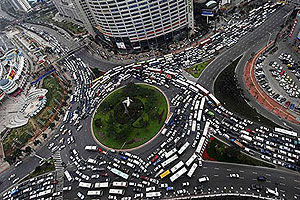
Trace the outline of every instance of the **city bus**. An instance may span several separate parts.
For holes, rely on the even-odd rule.
[[[73,177],[71,177],[70,173],[66,170],[64,173],[64,174],[69,182],[73,182],[74,181]]]
[[[125,191],[124,189],[109,189],[109,194],[118,195],[124,195]]]

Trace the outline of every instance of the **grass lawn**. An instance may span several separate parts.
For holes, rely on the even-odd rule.
[[[28,177],[27,176],[25,180],[31,179],[32,178],[43,174],[48,173],[55,170],[55,167],[54,162],[52,159],[50,160],[49,161],[44,163],[43,165],[36,167],[36,168]]]
[[[218,140],[212,137],[206,148],[203,155],[203,158],[207,160],[214,160],[222,162],[233,163],[243,164],[257,166],[262,166],[267,167],[274,168],[274,166],[265,162],[255,159],[240,152],[239,150],[232,146],[229,146]]]
[[[124,149],[136,147],[150,140],[160,129],[163,125],[168,113],[168,106],[164,95],[152,86],[141,84],[132,84],[131,87],[127,86],[115,91],[103,100],[94,117],[93,125],[93,129],[95,136],[102,144],[115,149],[123,148]],[[132,101],[128,109],[128,113],[126,113],[122,102],[127,99],[128,96]]]
[[[202,62],[194,65],[186,69],[186,71],[192,75],[193,77],[198,78],[201,74],[202,72],[210,62],[211,61],[205,61],[207,62]]]

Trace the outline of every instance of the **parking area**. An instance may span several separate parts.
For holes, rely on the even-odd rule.
[[[292,111],[299,114],[300,110],[299,98],[300,94],[300,70],[299,63],[295,61],[300,57],[284,42],[280,42],[280,47],[274,54],[268,53],[263,56],[259,57],[256,63],[255,70],[256,79],[267,94],[283,106]]]

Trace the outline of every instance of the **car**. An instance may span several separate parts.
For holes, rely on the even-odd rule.
[[[140,193],[142,192],[142,189],[140,188],[133,188],[133,192]]]
[[[209,177],[205,176],[202,177],[197,180],[201,183],[204,182],[209,181]]]
[[[266,181],[268,179],[264,176],[258,176],[257,179],[259,181]]]
[[[175,189],[173,187],[169,186],[165,189],[168,191],[173,191]]]
[[[229,176],[231,178],[239,178],[240,177],[239,174],[235,173],[230,173]]]
[[[71,191],[72,187],[73,186],[65,186],[67,187],[63,187],[63,191]]]
[[[259,190],[262,189],[262,185],[256,184],[252,184],[251,187],[251,189],[255,190]]]
[[[81,192],[77,192],[77,196],[81,199],[84,199],[85,197]]]
[[[179,190],[176,192],[178,195],[187,193],[187,190],[186,189],[182,189],[180,190]]]
[[[162,183],[161,185],[160,183],[160,188],[167,188],[168,186],[168,184],[166,183]]]
[[[191,184],[188,182],[183,182],[182,185],[183,187],[187,187]]]

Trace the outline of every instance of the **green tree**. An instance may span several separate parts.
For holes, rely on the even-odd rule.
[[[231,146],[229,147],[228,147],[225,149],[225,153],[228,157],[233,158],[237,157],[239,154],[239,152],[235,147]]]
[[[45,140],[47,138],[47,134],[43,133],[42,135]]]
[[[32,152],[32,148],[29,146],[28,145],[25,149],[25,151],[28,155],[29,154]]]
[[[53,130],[55,126],[55,123],[51,123],[49,126],[51,130]]]
[[[95,123],[96,127],[102,127],[102,123],[101,118],[99,118],[95,120]]]

